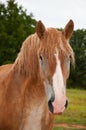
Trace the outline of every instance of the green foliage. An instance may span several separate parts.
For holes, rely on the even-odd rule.
[[[86,30],[85,30],[81,29],[83,30],[78,30],[74,31],[73,35],[71,39],[70,43],[75,53],[75,70],[72,66],[71,69],[70,78],[68,84],[69,82],[69,86],[75,86],[73,87],[77,86],[81,88],[80,86],[82,86],[82,88],[86,89]]]
[[[20,49],[22,43],[28,35],[29,35],[35,32],[35,29],[36,21],[37,20],[33,19],[33,15],[32,14],[28,15],[27,16],[26,10],[23,10],[22,6],[18,6],[18,4],[14,1],[16,0],[8,0],[6,5],[1,3],[0,4],[0,65],[7,63],[10,63],[14,61]]]

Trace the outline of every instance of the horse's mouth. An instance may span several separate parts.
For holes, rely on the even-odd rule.
[[[61,106],[56,106],[54,109],[54,105],[52,101],[50,101],[48,102],[48,106],[50,113],[51,113],[55,115],[62,115],[62,114],[67,107],[68,106],[68,102],[67,99],[65,105]]]
[[[60,111],[54,111],[54,109],[51,105],[49,108],[49,112],[54,115],[62,115],[65,109],[65,107]]]

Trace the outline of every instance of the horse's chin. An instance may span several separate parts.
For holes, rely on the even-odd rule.
[[[54,115],[62,115],[63,113],[64,112],[60,112],[58,113],[54,113]]]

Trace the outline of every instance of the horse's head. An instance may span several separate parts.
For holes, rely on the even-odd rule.
[[[69,42],[68,42],[71,36],[73,31],[74,25],[72,20],[71,19],[65,27],[63,31],[59,31],[53,28],[48,28],[47,30],[41,21],[40,21],[37,23],[36,30],[38,36],[40,40],[40,47],[38,51],[38,56],[40,69],[40,73],[43,80],[44,85],[47,99],[49,110],[54,114],[61,114],[68,105],[68,100],[67,100],[65,91],[66,87],[66,82],[69,76],[70,66],[70,60],[71,58],[73,62],[74,60],[74,58],[72,49],[69,44]]]

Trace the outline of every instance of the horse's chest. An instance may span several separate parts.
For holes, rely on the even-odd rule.
[[[43,110],[39,107],[34,107],[36,108],[32,109],[30,113],[28,115],[28,111],[27,110],[27,115],[25,119],[24,118],[24,122],[23,129],[21,130],[41,130],[41,125],[42,121],[41,123],[43,115]]]

